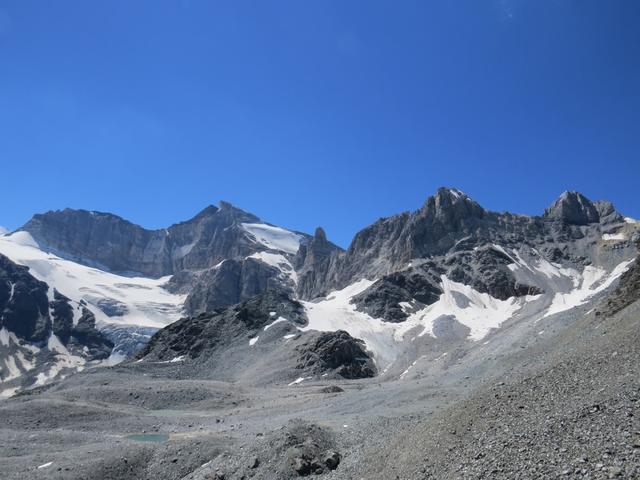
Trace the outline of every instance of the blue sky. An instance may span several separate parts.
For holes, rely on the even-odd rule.
[[[610,198],[624,214],[640,218],[640,28],[640,1],[584,0],[353,1],[111,1],[107,2],[0,0],[0,224],[16,229],[34,213],[67,207],[112,211],[146,227],[160,227],[189,218],[207,205],[225,199],[276,224],[308,232],[322,224],[331,239],[346,247],[355,232],[380,217],[419,207],[439,186],[457,186],[489,209],[537,215],[564,190],[577,189],[593,199]]]

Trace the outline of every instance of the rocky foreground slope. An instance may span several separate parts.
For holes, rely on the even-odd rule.
[[[365,470],[376,478],[640,478],[640,473],[640,321],[640,285],[637,281],[640,263],[636,263],[622,279],[619,287],[597,310],[579,319],[564,332],[525,353],[536,358],[536,365],[515,376],[494,380],[464,401],[454,404],[433,418],[422,420],[409,427],[391,444],[383,449]]]

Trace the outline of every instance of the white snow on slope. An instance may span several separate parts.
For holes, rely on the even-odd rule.
[[[640,223],[639,221],[630,217],[625,217],[625,222],[632,224]]]
[[[351,335],[365,341],[367,348],[373,352],[379,365],[384,367],[393,361],[401,348],[399,343],[405,340],[405,334],[418,326],[419,332],[418,336],[433,335],[435,322],[446,316],[455,317],[457,321],[470,328],[470,340],[480,340],[491,330],[510,318],[527,302],[537,297],[528,297],[502,301],[476,291],[470,287],[450,280],[445,276],[441,277],[444,292],[437,302],[411,315],[404,322],[398,323],[385,322],[358,311],[350,301],[354,296],[368,288],[374,282],[367,280],[361,280],[342,290],[333,292],[325,300],[318,302],[303,302],[309,321],[308,325],[300,330],[334,331],[341,329],[346,331]]]
[[[634,260],[620,263],[611,273],[607,273],[604,269],[596,267],[590,266],[585,267],[584,271],[576,277],[577,288],[567,292],[559,292],[554,295],[552,302],[545,314],[545,317],[574,308],[585,303],[596,294],[603,291],[607,288],[621,275],[626,271],[629,266]]]
[[[493,329],[498,328],[502,323],[511,318],[528,302],[535,300],[538,296],[513,297],[506,300],[499,300],[486,293],[481,293],[469,286],[449,280],[446,276],[441,275],[441,286],[444,291],[437,302],[414,314],[404,323],[420,325],[425,328],[419,336],[427,334],[435,336],[433,329],[437,320],[443,317],[452,316],[460,323],[470,328],[469,338],[474,341],[481,340]]]
[[[284,276],[290,278],[293,283],[297,284],[298,279],[297,274],[289,260],[284,255],[280,254],[262,251],[263,252],[257,252],[245,258],[253,258],[261,261],[280,270]]]
[[[501,248],[502,252],[509,256],[515,262],[507,266],[523,283],[537,285],[546,293],[540,297],[552,298],[549,306],[545,308],[542,318],[577,307],[585,303],[596,294],[605,290],[626,270],[633,260],[620,263],[610,272],[601,267],[587,266],[581,271],[576,269],[549,262],[541,256],[537,250],[532,250],[532,255],[526,259],[516,250],[506,251]],[[605,234],[602,239],[607,240]]]
[[[623,262],[610,272],[597,267],[586,267],[583,272],[550,263],[534,251],[531,257],[526,260],[515,250],[508,251],[498,246],[493,246],[514,261],[509,268],[515,272],[524,272],[528,278],[537,278],[547,288],[544,294],[501,300],[477,291],[471,287],[451,280],[442,275],[440,284],[443,292],[436,302],[410,315],[404,322],[398,323],[385,322],[358,311],[350,302],[352,298],[373,284],[371,280],[360,280],[342,290],[332,292],[324,300],[313,302],[303,302],[309,322],[302,330],[333,331],[343,329],[354,337],[364,340],[367,347],[374,355],[378,366],[382,369],[392,363],[402,349],[400,343],[427,335],[435,336],[434,327],[441,321],[452,319],[469,328],[469,341],[479,341],[506,321],[525,314],[522,307],[532,305],[526,309],[526,318],[534,320],[578,306],[587,301],[594,295],[608,288],[627,268],[632,261]],[[416,332],[411,339],[406,334],[411,331]]]
[[[54,355],[54,361],[49,367],[47,371],[38,374],[34,386],[40,386],[57,377],[64,370],[69,369],[78,372],[82,371],[86,363],[84,358],[71,354],[54,333],[52,333],[47,344],[48,348]]]
[[[603,234],[602,236],[602,240],[607,241],[622,241],[626,240],[626,235],[623,233],[617,233],[615,234]]]
[[[302,236],[282,228],[270,225],[258,223],[241,223],[242,228],[252,236],[255,241],[270,249],[283,251],[284,253],[294,254],[298,251]]]
[[[152,279],[140,277],[132,278],[106,272],[70,261],[41,250],[31,235],[26,232],[17,232],[10,235],[0,237],[0,252],[16,263],[28,266],[32,275],[50,285],[75,302],[86,301],[99,323],[130,325],[161,328],[180,318],[185,295],[173,295],[161,287],[169,278]],[[123,304],[127,307],[128,312],[121,316],[108,317],[98,306],[97,301],[107,298]]]
[[[0,226],[0,236],[2,236],[10,232],[9,231],[6,227]]]
[[[274,325],[280,323],[284,322],[288,322],[288,320],[286,318],[282,317],[278,317],[278,318],[269,324],[265,326],[263,330],[266,331]]]

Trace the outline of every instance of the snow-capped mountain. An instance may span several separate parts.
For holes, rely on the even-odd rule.
[[[229,358],[261,350],[263,365],[266,352],[279,352],[279,361],[297,359],[309,344],[338,342],[344,351],[357,351],[360,340],[380,373],[406,375],[406,366],[450,343],[484,342],[490,334],[509,322],[536,326],[572,309],[587,307],[614,283],[636,257],[640,224],[619,214],[609,202],[592,202],[577,192],[564,192],[540,217],[490,212],[459,190],[442,188],[418,210],[382,219],[358,233],[346,252],[330,242],[321,227],[312,236],[272,225],[227,203],[210,206],[191,219],[160,230],[147,230],[112,214],[70,209],[36,215],[17,232],[0,237],[0,253],[18,265],[26,266],[34,280],[45,283],[49,302],[55,300],[54,289],[70,303],[75,326],[84,311],[93,316],[97,329],[114,345],[109,361],[117,361],[141,348],[155,331],[185,317],[177,327],[155,340],[149,358],[190,358],[194,349],[181,351],[172,335],[184,335],[191,318],[202,313],[196,330],[220,337],[206,346],[211,355],[224,349]],[[7,324],[3,313],[3,346],[7,338],[24,349],[35,348],[59,357],[61,348],[43,337],[29,337]],[[57,371],[50,363],[16,369],[9,359],[3,365],[13,389],[38,383],[34,378],[17,380],[29,371],[40,372],[51,380]],[[270,317],[281,308],[268,302],[246,303],[264,294],[287,311],[299,312],[291,319],[285,313]],[[67,372],[99,359],[85,359],[69,363]],[[339,332],[344,336],[316,339],[317,332]],[[247,325],[242,328],[220,328],[237,320]]]

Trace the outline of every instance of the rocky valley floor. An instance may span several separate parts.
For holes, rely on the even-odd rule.
[[[320,474],[326,479],[521,478],[637,478],[640,474],[640,425],[637,414],[640,401],[639,348],[640,305],[636,302],[610,316],[585,308],[535,326],[541,334],[524,336],[520,329],[534,326],[508,325],[482,342],[473,342],[428,362],[416,362],[406,374],[351,381],[309,379],[297,384],[254,387],[240,383],[176,378],[176,366],[169,362],[135,363],[89,370],[52,385],[0,402],[0,461],[4,478],[115,479],[281,479]]]

